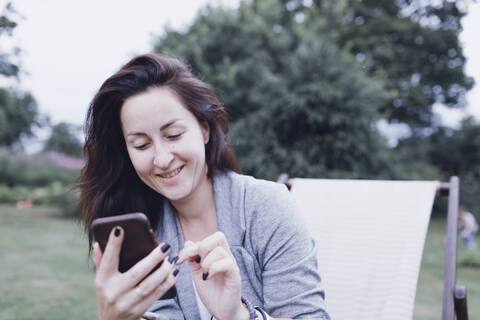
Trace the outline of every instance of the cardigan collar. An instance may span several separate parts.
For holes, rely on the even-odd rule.
[[[235,188],[231,175],[235,173],[223,172],[214,176],[213,181],[215,206],[218,226],[220,231],[224,233],[230,246],[241,246],[244,240],[245,232],[245,222],[244,218],[243,205],[239,209],[239,205],[232,202],[231,192],[242,192],[239,187]],[[195,320],[199,319],[199,314],[190,271],[187,262],[178,267],[180,270],[179,277],[176,284],[177,288],[178,302],[184,314],[186,320]],[[176,210],[169,201],[164,201],[163,220],[161,234],[156,236],[171,245],[171,255],[174,256],[184,247],[184,239],[181,227]]]

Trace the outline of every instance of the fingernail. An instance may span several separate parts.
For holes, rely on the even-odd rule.
[[[179,269],[175,269],[173,273],[173,276],[177,277],[176,276],[178,275],[179,271]]]
[[[179,256],[178,255],[169,259],[170,264],[174,264],[179,260]]]
[[[197,255],[195,261],[198,263],[200,263],[201,259],[200,255]]]
[[[116,227],[115,228],[114,233],[115,237],[118,237],[120,235],[121,231],[121,230],[118,226]]]
[[[202,279],[205,281],[207,278],[209,274],[209,272],[204,273],[202,275]]]
[[[170,245],[166,243],[162,246],[161,251],[164,253],[168,250],[170,249]]]

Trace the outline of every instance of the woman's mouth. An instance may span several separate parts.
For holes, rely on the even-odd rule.
[[[172,178],[179,174],[181,170],[182,170],[184,166],[182,166],[174,170],[170,171],[166,173],[161,174],[157,174],[162,178],[167,179]]]

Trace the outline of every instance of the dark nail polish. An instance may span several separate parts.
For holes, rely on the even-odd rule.
[[[115,227],[114,233],[115,237],[118,237],[120,235],[121,231],[119,227]]]
[[[174,264],[179,260],[179,256],[177,254],[177,256],[170,258],[169,261],[170,264]]]
[[[176,276],[178,275],[179,271],[179,269],[175,269],[173,273],[173,276],[177,277]]]
[[[202,278],[204,281],[208,278],[209,272],[204,273],[202,274]]]
[[[166,243],[162,246],[161,251],[164,253],[170,249],[170,245]]]
[[[200,263],[201,259],[200,255],[197,255],[195,259],[196,262],[199,263]]]

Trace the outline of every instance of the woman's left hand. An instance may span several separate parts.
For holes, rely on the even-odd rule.
[[[186,241],[184,249],[180,250],[178,264],[188,261],[189,263],[196,289],[202,302],[213,316],[218,320],[231,319],[245,320],[249,318],[248,310],[241,304],[241,281],[240,272],[235,259],[231,252],[224,234],[221,232],[217,232],[198,242]]]

